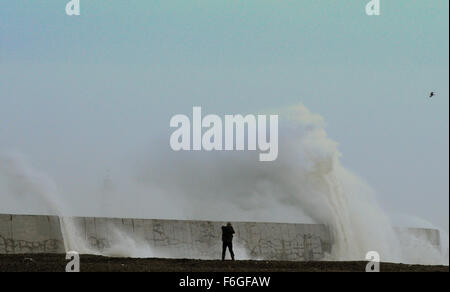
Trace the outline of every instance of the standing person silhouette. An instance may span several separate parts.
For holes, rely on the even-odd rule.
[[[222,260],[225,260],[226,249],[228,248],[229,251],[232,259],[234,262],[234,256],[232,240],[233,240],[233,235],[235,232],[230,222],[228,222],[226,226],[221,226],[222,232],[222,240],[223,244],[222,253]]]

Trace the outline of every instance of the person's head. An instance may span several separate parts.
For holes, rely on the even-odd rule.
[[[227,226],[232,226],[231,222],[227,222]]]

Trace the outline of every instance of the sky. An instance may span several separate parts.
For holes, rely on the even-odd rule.
[[[65,189],[80,184],[101,185],[107,172],[113,179],[120,177],[121,167],[130,158],[151,149],[155,141],[168,141],[170,133],[168,127],[171,116],[181,113],[189,114],[194,106],[201,106],[208,114],[245,113],[289,106],[300,103],[324,118],[329,136],[338,142],[343,164],[364,179],[376,190],[379,201],[391,215],[407,214],[447,230],[449,226],[449,33],[449,2],[445,0],[381,0],[381,15],[369,17],[365,13],[366,0],[277,1],[273,0],[221,1],[157,1],[81,0],[81,16],[65,15],[66,0],[1,0],[0,5],[0,152],[22,152],[36,168],[46,172]],[[43,212],[38,205],[24,206],[0,193],[0,212],[34,213]],[[85,197],[75,203],[80,209],[88,203]],[[438,94],[432,100],[427,97],[432,90]]]

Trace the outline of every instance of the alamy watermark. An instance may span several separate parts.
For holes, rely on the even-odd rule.
[[[80,0],[70,0],[66,5],[65,10],[67,15],[72,16],[74,15],[79,16],[80,14]]]
[[[225,115],[224,120],[217,115],[211,114],[202,117],[202,111],[201,107],[193,107],[192,123],[188,116],[181,114],[177,114],[170,119],[170,128],[178,128],[170,135],[170,145],[173,151],[178,151],[183,150],[188,151],[192,150],[197,151],[203,150],[208,151],[216,150],[217,151],[248,150],[253,151],[260,150],[259,161],[273,161],[277,159],[278,153],[278,115],[246,115],[245,117],[241,115]],[[267,122],[271,123],[268,129]],[[245,134],[247,127],[247,135]]]
[[[380,0],[372,0],[368,2],[365,8],[366,14],[369,16],[378,16],[381,14],[380,7]]]
[[[80,272],[80,257],[78,252],[74,251],[70,251],[66,253],[66,260],[70,260],[69,261],[66,266],[65,271],[68,272]]]
[[[379,16],[380,14],[380,1],[382,0],[371,0],[366,4],[365,9],[365,11],[367,15],[372,16]],[[70,0],[66,5],[65,10],[67,15],[72,16],[74,15],[79,16],[80,14],[80,0]]]
[[[366,272],[380,272],[380,256],[378,252],[374,251],[368,251],[366,255],[366,260],[368,260],[369,261],[366,266]]]

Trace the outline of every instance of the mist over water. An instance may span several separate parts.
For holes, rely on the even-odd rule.
[[[152,145],[153,152],[144,156],[130,175],[114,181],[116,187],[109,198],[93,192],[91,201],[109,206],[108,215],[120,214],[121,200],[131,207],[147,206],[146,218],[161,217],[152,211],[162,206],[173,214],[179,214],[177,219],[201,219],[231,221],[253,220],[260,221],[319,223],[329,226],[335,241],[328,260],[365,260],[366,253],[373,250],[379,253],[382,261],[429,264],[448,263],[448,253],[446,258],[429,243],[408,233],[397,234],[390,219],[377,202],[375,192],[360,178],[342,166],[337,143],[327,136],[323,118],[311,112],[302,104],[280,110],[279,156],[275,162],[258,162],[257,152],[171,152],[167,143]],[[7,155],[0,158],[0,191],[13,195],[18,200],[28,201],[30,196],[37,196],[46,203],[52,212],[60,217],[66,249],[79,251],[83,253],[95,253],[77,232],[75,224],[65,214],[74,213],[65,206],[63,194],[49,177],[31,168],[20,155]],[[159,255],[139,240],[111,229],[111,233],[115,234],[112,247],[104,255],[144,257]],[[400,244],[406,241],[411,245]]]
[[[46,205],[48,209],[48,214],[59,216],[60,225],[66,251],[76,251],[82,254],[100,254],[108,256],[152,257],[151,247],[136,242],[136,240],[123,234],[112,226],[109,229],[112,240],[112,246],[101,252],[91,246],[85,238],[73,217],[65,217],[71,212],[64,200],[64,198],[53,181],[45,174],[33,168],[22,155],[15,153],[0,156],[0,192],[6,192],[15,196],[20,200],[25,202],[31,199],[35,199],[42,204]]]

